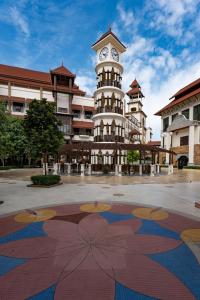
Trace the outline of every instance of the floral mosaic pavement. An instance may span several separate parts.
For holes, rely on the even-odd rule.
[[[135,205],[99,203],[88,203],[90,204],[62,205],[44,209],[28,210],[0,219],[0,300],[42,299],[59,300],[100,300],[165,299],[181,300],[200,299],[200,222],[192,219],[157,208],[140,207]]]

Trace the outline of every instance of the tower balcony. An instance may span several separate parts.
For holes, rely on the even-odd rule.
[[[107,80],[103,81],[98,82],[97,87],[97,89],[102,87],[109,86],[117,87],[117,88],[121,89],[121,83],[117,81]]]

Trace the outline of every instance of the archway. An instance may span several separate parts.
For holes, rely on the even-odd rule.
[[[188,157],[184,155],[180,156],[180,158],[178,160],[178,168],[181,169],[185,166],[189,165],[188,164]]]

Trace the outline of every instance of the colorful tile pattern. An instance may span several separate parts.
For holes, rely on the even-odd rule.
[[[47,209],[29,210],[8,217],[0,218],[0,300],[21,300],[25,299],[38,300],[59,300],[63,299],[76,300],[95,300],[166,299],[181,300],[200,299],[200,222],[174,213],[168,212],[161,208],[155,208],[139,207],[135,205],[96,203],[80,204],[54,206]]]

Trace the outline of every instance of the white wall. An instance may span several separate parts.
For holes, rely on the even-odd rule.
[[[186,129],[181,129],[173,133],[172,140],[172,147],[179,147],[180,145],[180,137],[187,136],[189,136],[189,128],[184,128]]]
[[[72,104],[80,105],[85,106],[89,106],[94,107],[94,98],[86,96],[80,96],[74,95],[72,100]]]
[[[8,86],[6,85],[0,85],[0,95],[8,96]]]

